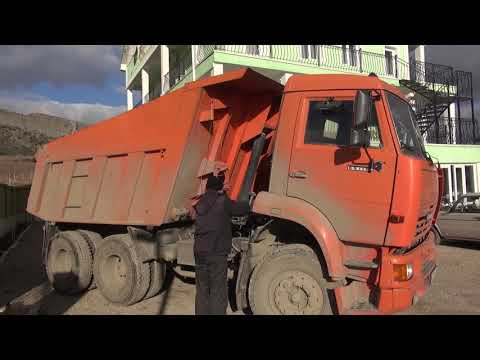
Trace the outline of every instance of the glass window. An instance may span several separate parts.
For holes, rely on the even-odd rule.
[[[348,64],[348,58],[347,45],[342,45],[342,60],[344,64]]]
[[[442,204],[448,204],[449,202],[449,194],[448,171],[450,169],[446,168],[442,168],[443,176],[443,189],[442,200]]]
[[[387,97],[390,109],[399,141],[401,150],[404,154],[411,155],[425,159],[425,151],[422,137],[418,128],[415,115],[408,103],[392,93],[387,92]]]
[[[247,54],[254,55],[259,55],[259,45],[247,45]]]
[[[302,58],[307,59],[316,59],[318,54],[318,49],[317,45],[302,45],[301,48]]]
[[[467,165],[466,167],[465,165],[466,184],[466,191],[467,193],[471,193],[475,192],[474,179],[474,169],[473,165]]]
[[[349,45],[350,53],[350,64],[351,66],[355,66],[357,65],[356,62],[357,62],[356,51],[355,45]]]
[[[357,54],[356,45],[342,45],[342,60],[343,64],[349,65],[354,67],[357,66]]]
[[[392,51],[388,50],[385,50],[385,51],[386,71],[387,75],[393,75],[394,71],[393,60],[393,55]]]
[[[324,101],[310,101],[307,123],[304,140],[304,144],[335,144],[345,146],[349,144],[350,133],[353,123],[353,101],[341,101],[338,109],[332,110],[326,110],[321,108]],[[378,126],[378,119],[376,110],[374,105],[372,113],[371,123],[368,127],[370,134],[370,147],[381,147],[381,141],[380,132]]]

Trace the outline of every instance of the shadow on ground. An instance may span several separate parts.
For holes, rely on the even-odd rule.
[[[440,246],[445,246],[462,248],[464,249],[479,250],[480,252],[480,242],[478,241],[474,241],[454,240],[443,240]]]
[[[67,296],[61,295],[55,292],[48,283],[44,268],[42,264],[42,238],[43,234],[41,222],[35,222],[27,231],[19,244],[9,252],[4,262],[0,266],[0,308],[4,310],[1,314],[62,314],[81,298],[82,294]]]

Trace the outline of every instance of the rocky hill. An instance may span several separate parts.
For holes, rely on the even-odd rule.
[[[0,109],[0,155],[34,155],[39,147],[56,138],[64,136],[72,133],[78,129],[86,126],[85,124],[62,118],[43,114],[30,114],[26,115]]]

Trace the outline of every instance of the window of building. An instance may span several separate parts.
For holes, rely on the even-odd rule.
[[[465,175],[466,187],[466,191],[467,193],[471,193],[475,192],[475,184],[474,186],[475,181],[474,179],[475,175],[474,170],[474,166],[472,165],[466,165],[465,168]]]
[[[353,123],[353,101],[342,101],[338,109],[332,110],[328,110],[322,109],[322,105],[323,101],[311,101],[309,104],[309,109],[307,122],[304,139],[304,144],[333,144],[345,146],[349,144],[350,138],[350,133]],[[372,117],[369,129],[370,133],[371,147],[381,147],[380,133],[378,127],[378,119],[375,107],[372,112]]]
[[[343,64],[344,64],[356,67],[358,63],[358,53],[357,46],[355,45],[342,45],[342,60]]]
[[[395,65],[396,67],[395,58],[397,52],[395,47],[387,46],[385,48],[385,71],[387,75],[389,75],[393,76],[395,73]]]
[[[302,58],[307,59],[317,59],[318,53],[319,49],[320,50],[318,45],[303,45],[302,44],[301,49]]]
[[[258,45],[247,45],[247,54],[252,55],[259,55],[260,53],[260,46]]]

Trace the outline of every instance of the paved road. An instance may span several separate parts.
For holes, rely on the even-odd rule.
[[[440,267],[433,286],[424,298],[420,300],[418,304],[402,314],[480,314],[480,244],[471,244],[454,242],[439,246],[439,255]],[[162,294],[129,307],[122,307],[113,305],[107,302],[96,289],[79,296],[62,296],[53,292],[43,293],[42,299],[37,305],[37,312],[44,314],[151,314],[194,314],[194,303],[195,287],[191,281],[183,281],[179,278],[174,278],[171,287]],[[36,228],[32,231],[21,244],[11,251],[4,264],[0,264],[0,305],[34,289],[41,289],[40,285],[46,280],[40,266],[41,239]]]

